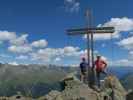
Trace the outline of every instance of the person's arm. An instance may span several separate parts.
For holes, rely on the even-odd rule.
[[[81,70],[81,66],[82,66],[80,62],[79,67]]]
[[[106,69],[107,65],[106,61],[103,61],[103,64],[106,66],[104,66]]]
[[[92,68],[94,69],[96,65],[96,60],[93,64]]]

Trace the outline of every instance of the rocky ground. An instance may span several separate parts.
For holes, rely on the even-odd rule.
[[[73,75],[68,75],[68,76],[64,78],[61,82],[62,88],[63,90],[59,92],[60,91],[52,91],[46,95],[38,98],[37,99],[33,99],[29,97],[24,97],[20,94],[10,97],[1,97],[0,100],[132,100],[132,95],[133,93],[131,92],[128,94],[119,81],[116,76],[111,75],[106,77],[102,83],[102,85],[100,89],[95,86],[95,88],[90,88],[85,84],[80,81]]]
[[[102,86],[101,89],[96,88],[94,89],[89,88],[86,84],[84,84],[78,80],[74,77],[68,76],[70,77],[68,77],[63,80],[64,84],[64,90],[62,92],[52,91],[47,95],[43,97],[39,98],[39,100],[126,100],[126,95],[127,93],[120,83],[118,79],[114,76],[110,76],[106,77],[103,83],[102,82]]]

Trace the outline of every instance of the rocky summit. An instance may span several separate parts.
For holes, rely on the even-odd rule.
[[[67,76],[59,83],[61,83],[62,91],[59,91],[53,90],[46,95],[38,98],[36,99],[29,98],[27,97],[23,97],[22,95],[18,94],[18,95],[7,98],[1,98],[0,100],[132,100],[132,92],[128,93],[127,92],[123,87],[116,76],[112,75],[107,76],[101,83],[101,87],[99,88],[96,86],[93,87],[95,88],[91,88],[86,84],[85,84],[78,79],[75,75],[71,74]]]
[[[93,89],[88,87],[89,86],[85,84],[80,81],[74,76],[69,75],[69,76],[66,77],[61,81],[62,89],[65,89],[61,92],[55,91],[51,91],[50,93],[45,96],[40,98],[39,100],[126,100],[126,95],[127,93],[117,78],[118,77],[116,77],[112,75],[106,77],[102,83],[102,85],[100,89],[98,88]]]

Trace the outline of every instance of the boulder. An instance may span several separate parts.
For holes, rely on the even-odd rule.
[[[117,77],[116,77],[112,75],[108,76],[104,79],[104,81],[102,87],[102,89],[101,89],[103,92],[108,94],[112,99],[113,100],[125,100],[126,98],[127,91],[126,93],[126,91],[121,84]]]
[[[56,100],[60,99],[61,100],[98,100],[98,96],[99,96],[97,92],[93,91],[93,89],[89,88],[88,85],[85,84],[78,80],[75,76],[71,74],[72,75],[69,75],[62,80],[62,82],[61,82],[64,89],[61,93],[61,94],[57,96],[58,99]]]
[[[71,74],[65,77],[65,78],[61,80],[61,84],[63,88],[64,89],[60,92],[56,91],[51,91],[50,93],[43,97],[41,97],[37,100],[127,100],[125,99],[126,95],[126,91],[125,90],[117,78],[118,77],[112,76],[114,75],[107,76],[104,80],[102,84],[102,87],[97,89],[92,88],[88,87],[89,86],[85,84],[80,81],[76,78],[74,74]],[[100,91],[97,91],[98,90]]]

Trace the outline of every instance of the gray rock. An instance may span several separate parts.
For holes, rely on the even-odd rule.
[[[39,98],[38,100],[55,100],[56,98],[60,93],[61,92],[55,91],[51,91],[50,93],[46,95]]]
[[[120,82],[117,78],[118,77],[116,77],[112,75],[109,76],[104,79],[104,81],[102,87],[102,91],[106,93],[114,100],[125,100],[126,99],[126,95],[127,93],[125,89],[123,87]]]
[[[103,82],[101,89],[93,89],[89,87],[85,84],[80,81],[72,74],[70,75],[69,75],[62,80],[61,81],[62,87],[63,85],[64,90],[61,91],[63,92],[53,91],[52,91],[47,95],[43,97],[37,100],[125,100],[126,95],[126,91],[125,90],[119,81],[115,76],[110,76],[106,77],[104,81]]]

